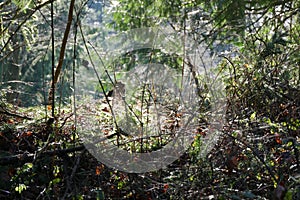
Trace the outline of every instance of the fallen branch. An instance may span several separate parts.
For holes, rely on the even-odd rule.
[[[31,120],[34,119],[27,116],[23,116],[15,113],[12,113],[5,109],[0,105],[0,113],[3,114],[14,117],[25,119]]]
[[[1,157],[0,160],[0,165],[5,165],[16,164],[21,165],[28,162],[32,162],[34,160],[35,154],[31,153],[25,153],[16,155]],[[73,152],[85,150],[85,149],[84,145],[81,145],[76,147],[65,149],[61,149],[49,151],[46,151],[40,154],[41,157],[48,156],[62,156],[69,153],[73,153]]]

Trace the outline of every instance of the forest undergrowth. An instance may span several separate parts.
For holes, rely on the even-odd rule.
[[[253,112],[249,109],[237,110],[236,104],[228,104],[227,121],[223,128],[222,133],[213,149],[204,157],[199,156],[202,146],[202,139],[206,135],[201,129],[187,152],[165,169],[141,174],[126,173],[112,169],[97,161],[86,149],[76,131],[74,123],[74,112],[68,108],[62,108],[57,114],[55,119],[45,119],[45,109],[40,107],[27,109],[14,107],[2,101],[0,119],[1,123],[0,136],[1,156],[0,160],[1,170],[1,184],[0,197],[6,199],[47,199],[171,199],[296,199],[300,197],[299,174],[300,165],[299,158],[299,105],[295,102],[285,104],[281,103],[273,103],[269,109],[273,115],[269,116],[262,112]]]

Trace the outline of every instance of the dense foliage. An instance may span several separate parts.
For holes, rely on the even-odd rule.
[[[97,1],[76,1],[73,15],[72,28],[67,41],[63,37],[67,22],[69,1],[54,1],[55,64],[62,50],[61,45],[66,42],[63,68],[56,86],[54,103],[48,105],[48,96],[52,78],[51,41],[51,1],[41,1],[5,0],[0,2],[0,175],[0,197],[7,199],[195,199],[300,199],[300,163],[299,159],[300,109],[300,60],[299,53],[300,41],[300,1],[284,0],[279,1],[265,0],[238,1],[230,0],[155,0],[123,0],[107,2]],[[76,126],[82,110],[100,109],[100,123],[114,127],[112,118],[105,117],[111,112],[106,100],[111,97],[110,90],[114,89],[113,76],[107,76],[107,71],[113,72],[117,66],[129,71],[139,64],[155,62],[172,67],[180,71],[184,61],[179,55],[167,55],[163,50],[153,49],[139,49],[125,53],[105,67],[99,53],[104,40],[118,32],[149,26],[170,27],[177,33],[192,39],[195,44],[205,46],[205,55],[214,61],[212,65],[214,71],[224,84],[226,92],[226,121],[216,143],[206,155],[202,154],[206,147],[203,138],[207,137],[206,116],[211,96],[207,92],[207,86],[199,70],[193,71],[203,96],[199,120],[202,124],[197,130],[194,141],[186,153],[165,169],[139,174],[126,173],[112,169],[97,161],[84,147]],[[158,149],[168,141],[169,136],[158,136],[160,142],[154,142],[149,145],[142,140],[135,141],[123,139],[123,148],[129,151],[149,151]],[[108,128],[103,131],[115,133],[109,138],[119,146],[118,128]],[[171,122],[166,128],[171,134],[176,124],[177,114],[168,115]],[[102,98],[102,104],[96,108],[94,104],[89,104],[88,94],[92,94],[95,99]],[[96,79],[91,78],[97,70],[101,76]],[[83,102],[85,107],[76,107],[76,101],[79,105]],[[81,95],[78,101],[74,95]],[[95,70],[98,65],[103,68]],[[50,114],[53,108],[54,115]]]

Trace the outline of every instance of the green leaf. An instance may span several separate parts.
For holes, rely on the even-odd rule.
[[[293,194],[292,190],[288,190],[285,195],[284,198],[284,200],[293,200]]]
[[[256,112],[253,112],[250,116],[250,120],[253,121],[257,120],[256,119]]]
[[[19,184],[16,188],[15,186],[15,191],[19,192],[20,193],[28,188],[27,187],[25,184]]]

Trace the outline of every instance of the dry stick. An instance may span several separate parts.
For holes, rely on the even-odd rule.
[[[52,84],[55,86],[55,85],[58,81],[62,68],[66,46],[67,45],[68,37],[70,31],[73,18],[73,13],[75,2],[75,0],[71,0],[70,6],[69,8],[68,19],[63,39],[61,48],[60,53],[58,64],[56,68]],[[55,100],[50,98],[52,98],[50,94],[53,94],[54,92],[54,88],[51,88],[50,92],[49,90],[49,102],[50,102],[54,101]]]
[[[54,103],[55,93],[54,95],[55,89],[54,79],[55,65],[55,50],[54,25],[54,5],[52,1],[51,3],[51,43],[52,47],[51,52],[51,65],[52,63],[51,69],[52,81],[51,88],[49,93],[49,103],[52,103],[52,118],[50,118],[47,122],[47,126],[49,123],[49,127],[54,121],[54,117],[55,113],[54,108]],[[37,157],[39,157],[44,149],[48,147],[49,143],[49,140],[51,136],[51,134],[48,134],[48,136],[46,144],[42,147],[42,151],[36,152],[35,153],[33,162],[35,161]],[[52,158],[52,166],[55,166],[55,160],[56,159]],[[51,98],[52,100],[51,102],[50,100]],[[55,140],[56,142],[56,138],[55,136]],[[47,112],[47,110],[45,111]],[[47,113],[46,114],[47,117]]]
[[[43,150],[37,151],[39,152],[32,153],[24,152],[23,154],[19,154],[2,157],[0,157],[0,166],[11,165],[21,165],[28,162],[33,162],[37,159],[45,157],[54,156],[58,156],[60,157],[65,155],[69,153],[74,153],[78,151],[83,151],[92,149],[92,150],[96,148],[95,144],[100,143],[105,141],[108,139],[110,139],[116,135],[115,134],[113,134],[99,138],[93,138],[93,142],[91,143],[86,143],[83,145],[79,145],[75,147],[71,148],[62,149],[52,150],[41,152]]]
[[[76,158],[75,166],[74,166],[70,175],[69,177],[68,175],[66,182],[67,180],[67,187],[65,191],[64,196],[63,195],[62,199],[66,199],[67,195],[68,195],[68,191],[73,192],[69,190],[73,189],[71,188],[73,184],[73,178],[75,174],[77,169],[78,169],[81,157],[86,151],[85,149],[84,151],[82,151],[80,155]]]
[[[55,66],[55,46],[54,29],[54,6],[52,1],[51,3],[51,43],[52,47],[51,52],[51,62],[52,66],[51,70],[52,80],[51,88],[49,93],[49,104],[52,103],[52,118],[54,118],[55,111],[54,108],[54,100],[55,96],[54,92],[55,88],[54,80]],[[47,108],[46,110],[46,117],[47,115]],[[52,100],[51,102],[50,100],[51,98]]]
[[[107,102],[110,109],[112,113],[113,119],[115,120],[113,120],[118,131],[119,129],[119,128],[117,124],[115,116],[113,111],[112,106],[109,102],[108,96],[105,92],[104,86],[97,71],[89,50],[87,46],[87,42],[86,42],[82,29],[80,21],[78,24],[79,28],[83,41],[84,45],[88,55],[90,61],[97,78],[98,81],[100,85],[102,91],[103,91],[105,99]]]
[[[91,47],[92,47],[100,61],[103,66],[105,70],[105,72],[111,83],[115,86],[115,84],[108,72],[108,71],[105,65],[103,60],[98,52],[94,46],[89,40],[88,42]]]
[[[195,67],[191,62],[189,57],[185,57],[187,58],[187,61],[184,61],[187,66],[188,66],[191,73],[195,82],[197,94],[203,101],[204,98],[201,93],[202,93],[202,92],[199,79],[198,80],[197,73]]]
[[[9,156],[1,157],[0,160],[0,166],[14,164],[21,165],[28,162],[33,162],[35,158],[35,154],[26,152],[22,154],[20,154]],[[43,152],[39,155],[39,159],[40,157],[57,156],[61,156],[65,155],[69,153],[73,153],[77,151],[80,151],[85,150],[85,146],[81,145],[79,146],[67,149],[63,149],[48,151]]]
[[[96,53],[99,59],[105,70],[105,72],[111,83],[115,86],[116,86],[116,85],[110,76],[108,72],[107,68],[106,68],[102,58],[101,57],[96,49],[91,43],[89,40],[88,42]],[[126,106],[126,108],[128,108],[130,112],[132,112],[136,118],[139,122],[139,123],[143,123],[142,122],[134,111],[128,104],[124,99],[124,102]],[[104,95],[106,99],[106,96],[105,95],[107,95],[104,91],[103,89],[103,91]],[[109,101],[108,104],[110,105]],[[111,110],[112,112],[112,107]],[[151,54],[152,56],[152,53]]]
[[[14,117],[25,119],[32,120],[33,118],[27,116],[19,115],[20,114],[10,112],[4,108],[0,105],[0,113],[3,114]]]
[[[183,81],[184,72],[186,64],[189,68],[190,72],[191,72],[196,85],[196,89],[199,97],[202,99],[204,99],[204,98],[201,94],[200,84],[197,75],[195,67],[191,62],[190,58],[187,56],[186,51],[186,29],[185,25],[187,24],[184,24],[184,30],[183,47],[183,51],[184,57],[183,55],[182,72],[182,81]],[[174,31],[176,31],[176,29],[174,25],[170,22],[170,24]],[[183,82],[181,82],[181,86],[183,83]],[[186,58],[186,62],[185,60]]]
[[[101,89],[103,92],[105,99],[107,102],[109,106],[110,111],[111,110],[114,121],[114,123],[118,131],[110,137],[116,136],[115,135],[119,136],[120,134],[125,136],[129,136],[130,135],[121,130],[117,124],[114,112],[112,106],[109,102],[108,95],[105,93],[104,86],[97,71],[94,63],[91,57],[90,52],[87,46],[87,43],[84,36],[81,26],[80,22],[79,24],[79,27],[81,35],[83,39],[84,44],[87,51],[88,56],[94,71],[96,75],[98,81],[100,85]],[[134,114],[137,120],[138,120],[141,124],[142,122],[133,110],[128,104],[126,101],[124,101],[126,106],[128,107],[130,111]],[[99,57],[103,65],[104,65],[103,61],[95,49],[93,48]],[[110,75],[109,77],[107,70],[106,73],[111,81],[112,81]],[[89,44],[91,44],[90,41]],[[93,47],[92,44],[91,46]]]
[[[74,42],[73,51],[72,74],[73,96],[73,106],[74,112],[73,110],[74,116],[74,129],[72,132],[73,139],[74,143],[74,147],[76,144],[76,139],[75,141],[77,126],[77,116],[76,99],[76,71],[76,61],[77,55],[76,51],[77,47],[77,32],[79,17],[80,13],[79,11],[76,15],[76,19],[74,27]],[[76,13],[76,8],[75,11]]]

